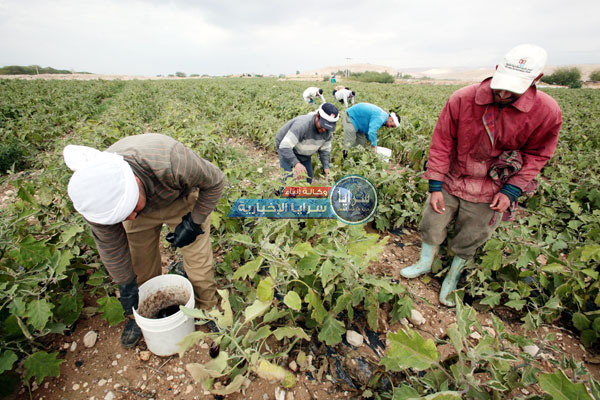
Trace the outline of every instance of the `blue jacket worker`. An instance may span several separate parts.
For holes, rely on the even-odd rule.
[[[394,112],[388,113],[379,107],[369,103],[359,103],[345,110],[343,118],[344,144],[344,148],[350,148],[358,145],[362,145],[366,147],[367,142],[370,142],[376,152],[377,149],[377,133],[379,129],[384,126],[391,128],[399,127],[399,118]],[[344,156],[348,152],[344,150]]]

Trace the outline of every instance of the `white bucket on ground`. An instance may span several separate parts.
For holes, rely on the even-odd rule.
[[[390,160],[392,154],[392,150],[388,148],[384,147],[379,147],[378,145],[377,150],[377,154],[386,162]]]
[[[152,278],[139,287],[139,304],[137,311],[134,307],[133,312],[136,323],[140,327],[148,349],[153,353],[159,356],[168,356],[178,352],[178,343],[187,335],[195,331],[194,319],[179,311],[169,316],[162,318],[149,318],[142,316],[138,312],[152,315],[164,308],[176,304],[183,304],[189,308],[194,308],[195,303],[193,287],[189,280],[179,275],[167,274]]]

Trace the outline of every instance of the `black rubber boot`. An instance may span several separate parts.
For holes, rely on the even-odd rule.
[[[138,286],[135,277],[130,283],[118,285],[120,296],[120,301],[123,308],[125,317],[128,319],[121,336],[121,344],[123,348],[130,348],[135,346],[142,336],[141,330],[133,318],[129,317],[133,315],[133,308],[138,307],[139,295]]]
[[[129,318],[125,326],[121,336],[121,343],[122,347],[127,349],[134,347],[138,343],[142,336],[141,330],[133,318]]]

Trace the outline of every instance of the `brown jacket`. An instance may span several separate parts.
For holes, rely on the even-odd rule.
[[[146,195],[146,206],[139,214],[155,211],[167,206],[197,188],[199,192],[198,199],[192,213],[192,219],[200,225],[214,209],[224,189],[225,177],[220,169],[171,137],[160,134],[149,133],[128,137],[120,140],[106,150],[123,156],[130,165],[134,173],[142,182]],[[132,266],[126,233],[122,223],[111,225],[90,224],[101,259],[114,281],[120,284],[131,282],[135,277]]]

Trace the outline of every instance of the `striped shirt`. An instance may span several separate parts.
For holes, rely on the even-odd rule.
[[[214,209],[224,189],[225,178],[220,169],[171,137],[160,134],[149,133],[128,137],[120,140],[106,150],[123,156],[142,183],[146,194],[146,205],[139,215],[159,210],[190,193],[195,188],[199,189],[198,199],[192,211],[192,219],[200,225]],[[90,223],[92,231],[101,259],[112,278],[119,284],[131,282],[135,277],[131,263],[131,258],[126,234],[122,223],[111,225],[103,225]]]
[[[287,122],[278,132],[276,136],[276,145],[278,153],[293,167],[300,161],[307,161],[316,152],[320,153],[318,154],[324,169],[329,169],[329,165],[332,142],[332,131],[326,131],[323,133],[319,133],[315,124],[315,118],[316,114],[315,112],[299,116]]]

